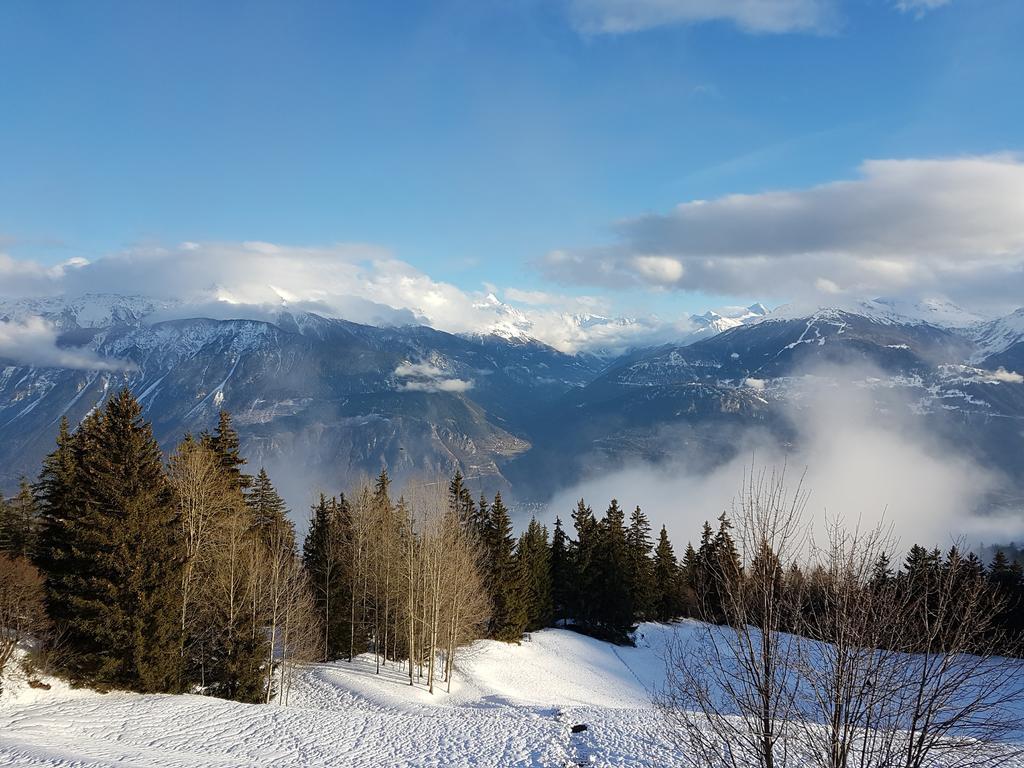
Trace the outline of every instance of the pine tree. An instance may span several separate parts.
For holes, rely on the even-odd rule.
[[[474,503],[471,492],[465,484],[463,474],[457,469],[449,485],[449,507],[463,525],[475,527],[474,523],[479,523],[477,516],[478,511]]]
[[[339,658],[347,652],[350,639],[350,606],[352,583],[347,548],[349,512],[346,497],[334,498],[320,494],[318,503],[312,507],[312,517],[303,548],[303,564],[312,584],[314,601],[320,617],[324,633],[322,648],[324,661]]]
[[[661,622],[668,622],[678,617],[682,610],[680,570],[664,524],[660,530],[658,542],[655,548],[653,570],[656,591],[653,608],[654,619]],[[692,554],[692,546],[689,550]]]
[[[66,416],[61,420],[56,447],[45,459],[36,490],[40,503],[40,522],[39,539],[35,555],[35,564],[45,576],[47,611],[60,632],[69,618],[73,594],[83,566],[78,560],[74,544],[78,526],[83,513],[79,442],[83,436],[97,430],[98,412],[94,413],[85,420],[77,433],[71,434]]]
[[[534,517],[519,540],[516,552],[518,577],[523,589],[527,620],[526,631],[534,631],[550,625],[552,617],[551,551],[548,541],[548,531]]]
[[[595,596],[597,588],[597,573],[594,559],[599,537],[598,526],[591,509],[581,497],[572,515],[576,537],[571,543],[569,551],[570,570],[568,612],[573,622],[583,627],[589,627],[594,621],[596,610]]]
[[[598,526],[598,545],[595,550],[594,563],[596,589],[593,598],[596,605],[595,618],[595,628],[600,635],[616,641],[624,640],[633,624],[634,616],[634,595],[635,585],[629,580],[629,552],[626,533],[624,512],[614,498]]]
[[[225,472],[236,484],[238,488],[244,491],[252,486],[252,477],[244,473],[242,469],[247,462],[241,455],[239,435],[232,425],[231,416],[225,409],[219,412],[218,425],[213,435],[205,432],[201,436],[202,442],[215,451],[220,458],[221,465]]]
[[[487,547],[489,567],[488,585],[492,604],[492,612],[489,634],[496,639],[508,641],[519,640],[527,623],[527,612],[515,557],[515,541],[512,535],[511,519],[499,492],[495,497],[491,509],[490,539]]]
[[[630,524],[626,534],[628,557],[627,578],[631,585],[636,618],[647,619],[652,616],[655,593],[653,567],[651,556],[653,545],[650,537],[651,527],[648,519],[638,505],[630,515]]]
[[[84,571],[77,578],[68,618],[69,641],[76,654],[71,670],[77,679],[104,687],[120,687],[148,692],[172,690],[179,680],[178,593],[181,559],[176,513],[163,472],[162,457],[149,425],[142,420],[140,405],[126,388],[109,401],[102,418],[78,445],[82,471],[83,516],[74,525],[72,548]]]
[[[881,591],[890,583],[894,576],[889,555],[883,551],[878,557],[873,565],[869,582],[872,589],[876,591]]]
[[[294,524],[288,519],[289,511],[285,503],[274,487],[265,469],[261,468],[252,484],[246,500],[252,515],[252,525],[260,540],[267,544],[275,541],[284,542],[286,549],[294,549]]]
[[[556,517],[552,537],[550,568],[552,590],[553,620],[557,622],[566,618],[568,606],[570,602],[572,575],[568,539],[564,531],[560,518]]]
[[[490,530],[491,523],[490,514],[490,506],[485,496],[481,493],[479,500],[469,517],[468,526],[471,533],[478,542],[482,542],[487,540]]]
[[[34,558],[39,524],[36,499],[32,487],[24,476],[20,481],[18,494],[5,502],[0,495],[0,552],[16,557]]]

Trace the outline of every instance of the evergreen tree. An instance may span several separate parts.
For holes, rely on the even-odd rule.
[[[347,548],[349,513],[346,498],[327,497],[321,493],[317,504],[313,505],[310,525],[303,547],[303,564],[312,584],[314,601],[324,630],[323,649],[323,660],[339,658],[347,652],[350,639],[350,605],[352,584],[347,559]]]
[[[653,544],[650,537],[651,529],[649,521],[638,505],[630,515],[630,524],[626,534],[628,557],[627,579],[631,586],[636,617],[642,620],[652,617],[655,597],[654,575],[651,555]]]
[[[69,618],[71,602],[82,565],[78,560],[74,544],[82,511],[82,479],[80,471],[80,452],[78,446],[81,436],[95,432],[99,414],[95,412],[83,422],[77,434],[71,434],[67,417],[61,419],[55,450],[44,459],[42,471],[36,489],[40,504],[40,519],[39,538],[34,562],[45,577],[47,612],[60,631]]]
[[[624,640],[633,624],[634,614],[634,595],[635,585],[629,581],[629,549],[627,541],[624,512],[614,498],[598,526],[598,541],[593,562],[595,574],[595,591],[593,598],[595,605],[594,628],[603,636],[616,641]]]
[[[574,623],[587,627],[594,623],[596,612],[595,595],[597,588],[597,571],[595,561],[595,554],[599,541],[598,525],[591,509],[581,497],[572,515],[576,537],[571,543],[569,551],[570,575],[568,597],[568,613]]]
[[[252,484],[246,500],[252,516],[252,525],[260,540],[269,546],[273,542],[282,542],[286,549],[294,549],[294,525],[288,517],[289,511],[284,501],[274,487],[265,469],[261,468]]]
[[[870,585],[875,591],[880,591],[890,583],[894,576],[889,555],[883,551],[878,557],[872,568],[870,579]]]
[[[473,528],[475,523],[480,522],[476,519],[477,511],[470,490],[465,484],[461,471],[457,469],[449,485],[449,506],[451,510],[462,524]]]
[[[33,490],[27,479],[23,477],[20,482],[18,494],[6,501],[0,495],[0,551],[14,557],[34,558],[36,548],[39,523],[37,505]]]
[[[491,509],[491,521],[489,542],[487,547],[489,571],[488,585],[492,604],[492,614],[490,622],[490,636],[498,640],[513,641],[521,637],[528,620],[526,607],[515,556],[515,541],[512,535],[511,519],[499,492],[495,497]]]
[[[549,545],[547,529],[534,518],[520,538],[517,547],[518,578],[522,585],[527,618],[526,631],[534,631],[550,625],[552,617],[551,550]]]
[[[682,611],[681,576],[674,552],[667,533],[666,527],[662,525],[654,554],[653,579],[655,586],[655,597],[653,605],[653,616],[657,621],[667,622],[679,617]],[[688,552],[694,554],[692,547],[688,547]]]
[[[1003,630],[1012,634],[1017,634],[1024,630],[1024,581],[1019,564],[1011,561],[1002,549],[996,551],[988,569],[987,580],[1004,602],[999,617],[999,625]]]
[[[230,415],[225,409],[219,412],[217,428],[212,435],[204,432],[201,437],[203,443],[215,451],[220,458],[221,465],[228,477],[243,491],[251,487],[253,478],[241,470],[247,462],[240,454],[240,439],[232,424]]]
[[[489,535],[491,523],[490,516],[490,506],[485,496],[481,493],[479,500],[475,507],[469,514],[468,528],[478,542],[486,541]]]
[[[179,680],[178,592],[181,558],[176,513],[163,472],[162,457],[149,425],[142,420],[140,405],[126,388],[108,402],[101,420],[89,424],[88,432],[78,443],[82,491],[81,514],[72,528],[72,556],[81,569],[74,580],[67,618],[68,639],[75,655],[70,669],[75,679],[103,687],[119,687],[150,692],[172,690]]]
[[[556,517],[552,537],[550,568],[552,590],[553,618],[555,622],[565,619],[567,615],[567,609],[570,602],[572,575],[568,539],[564,531],[560,518]]]

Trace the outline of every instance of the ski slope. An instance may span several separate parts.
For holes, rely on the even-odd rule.
[[[687,621],[673,627],[643,623],[636,633],[636,648],[621,648],[560,629],[539,631],[518,646],[483,640],[462,651],[450,694],[439,685],[432,696],[420,680],[410,688],[406,671],[390,665],[376,674],[372,655],[354,661],[313,665],[301,673],[291,690],[288,705],[247,705],[198,696],[159,696],[74,690],[57,680],[47,692],[16,684],[0,697],[0,766],[60,768],[138,767],[175,768],[267,766],[421,766],[438,768],[528,766],[555,768],[584,765],[659,768],[682,763],[678,739],[668,730],[651,704],[650,693],[664,682],[664,653],[674,633],[695,640],[697,625]],[[573,735],[572,725],[587,724],[587,731]]]
[[[668,631],[657,625],[642,625],[637,648],[619,648],[567,631],[543,630],[518,646],[483,640],[462,651],[451,693],[436,689],[433,696],[419,683],[411,688],[403,671],[389,666],[376,676],[372,657],[309,667],[294,685],[288,706],[247,705],[196,696],[153,696],[75,691],[56,681],[49,692],[17,687],[0,697],[0,766],[164,766],[170,768],[206,766],[561,766],[588,763],[598,765],[663,766],[674,761],[673,745],[661,737],[657,713],[651,708],[648,688],[663,679],[661,651]],[[587,723],[587,732],[572,736],[571,725]]]

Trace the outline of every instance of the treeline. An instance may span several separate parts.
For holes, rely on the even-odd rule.
[[[411,683],[450,683],[458,648],[480,637],[517,642],[525,633],[552,625],[623,643],[637,623],[691,617],[721,625],[736,625],[735,596],[767,569],[776,575],[775,605],[744,616],[757,624],[770,609],[780,631],[829,640],[822,617],[834,598],[834,580],[820,563],[784,555],[766,545],[752,553],[737,545],[734,522],[725,512],[678,558],[664,526],[656,534],[639,506],[628,514],[614,499],[599,517],[582,499],[571,512],[571,531],[557,517],[551,530],[533,518],[517,537],[502,495],[475,497],[459,472],[450,480],[412,482],[396,493],[386,470],[337,496],[321,495],[312,508],[308,532],[300,549],[286,507],[265,471],[247,475],[237,435],[226,412],[212,432],[185,437],[168,458],[162,455],[134,397],[125,389],[71,431],[66,421],[36,483],[22,482],[16,495],[0,504],[0,631],[0,676],[21,639],[45,637],[46,663],[78,684],[145,691],[193,691],[246,701],[286,700],[295,668],[308,660],[349,659],[370,651],[377,665],[402,666]],[[955,547],[945,554],[915,546],[898,568],[888,550],[877,553],[863,588],[908,598],[955,579],[960,588],[977,591],[982,586],[999,597],[989,632],[1016,639],[1024,628],[1024,573],[1000,551],[989,565]]]
[[[346,496],[319,499],[301,552],[285,505],[264,469],[248,476],[230,416],[223,412],[214,432],[186,436],[166,461],[132,393],[125,389],[72,430],[65,420],[36,484],[23,481],[16,497],[0,503],[0,680],[19,643],[36,647],[29,661],[83,686],[151,692],[198,692],[249,702],[286,701],[296,667],[305,661],[374,652],[378,664],[408,662],[410,684],[423,678],[432,692],[436,681],[450,682],[457,647],[486,634],[491,607],[477,521],[465,518],[447,501],[447,481],[414,483],[395,499],[386,470],[372,483],[361,483]],[[512,527],[499,498],[493,508]]]
[[[311,591],[295,549],[294,530],[284,503],[263,470],[254,477],[245,474],[237,435],[226,412],[213,432],[184,438],[166,462],[134,397],[126,389],[91,414],[72,433],[65,419],[60,428],[56,448],[46,459],[35,486],[23,482],[19,494],[3,505],[1,543],[23,574],[30,562],[40,576],[48,633],[37,622],[32,633],[46,637],[43,650],[48,665],[77,684],[152,692],[197,691],[244,701],[266,701],[287,689],[296,662],[309,658],[318,629]]]

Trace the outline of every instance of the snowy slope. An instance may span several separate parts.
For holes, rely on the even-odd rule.
[[[664,650],[674,636],[685,642],[705,636],[692,621],[674,627],[643,623],[636,634],[637,648],[621,648],[562,630],[543,630],[517,646],[482,640],[462,652],[452,692],[427,693],[421,681],[411,688],[404,671],[392,666],[375,675],[372,656],[363,656],[354,663],[315,664],[303,672],[291,691],[288,706],[245,705],[197,696],[160,696],[74,691],[59,683],[47,692],[20,687],[0,698],[0,766],[47,768],[278,766],[427,766],[444,768],[461,766],[563,768],[577,765],[659,767],[680,764],[679,744],[650,703],[650,692],[664,681]],[[576,723],[589,726],[583,734],[570,733]]]
[[[562,630],[544,630],[519,646],[481,640],[463,654],[452,693],[427,693],[421,684],[410,688],[404,675],[393,667],[375,676],[371,657],[310,667],[297,682],[287,707],[246,705],[194,696],[147,696],[117,693],[103,695],[57,687],[49,692],[21,689],[16,695],[0,698],[0,765],[37,766],[321,766],[565,766],[593,758],[595,765],[663,766],[672,761],[675,747],[659,735],[658,717],[650,705],[647,689],[661,680],[661,648],[667,634],[664,627],[643,624],[638,648],[619,648]],[[588,733],[572,736],[570,726],[580,722],[590,725]]]

